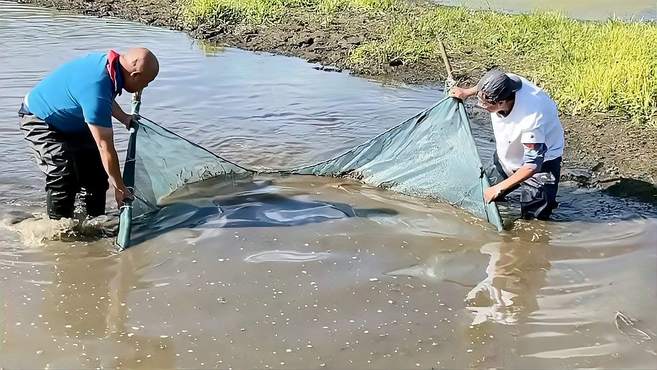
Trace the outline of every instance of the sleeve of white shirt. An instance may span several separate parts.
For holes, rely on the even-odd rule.
[[[524,144],[545,144],[545,137],[543,120],[543,116],[539,114],[536,117],[535,121],[528,127],[523,129],[521,136],[521,142]]]

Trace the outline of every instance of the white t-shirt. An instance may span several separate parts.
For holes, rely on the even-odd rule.
[[[514,106],[507,117],[502,117],[495,113],[490,114],[496,143],[497,154],[504,171],[510,176],[523,165],[523,158],[525,149],[523,143],[531,143],[538,144],[543,143],[548,147],[543,160],[548,161],[562,156],[564,145],[564,132],[559,119],[556,103],[543,90],[524,78],[518,76],[522,82],[522,87],[516,93]]]

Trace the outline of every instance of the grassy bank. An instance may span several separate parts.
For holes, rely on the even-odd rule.
[[[286,15],[286,10],[292,8],[302,8],[312,12],[319,16],[329,17],[337,12],[349,9],[361,9],[365,11],[393,9],[398,4],[398,0],[183,0],[185,13],[191,22],[222,21],[230,23],[239,22],[246,22],[254,24],[259,24],[267,22],[273,22]]]
[[[185,15],[189,21],[231,24],[245,23],[255,25],[274,23],[284,18],[289,10],[308,12],[308,18],[320,22],[328,22],[337,12],[356,11],[372,14],[372,18],[385,19],[388,29],[375,40],[370,40],[355,49],[348,61],[353,69],[374,72],[385,69],[392,63],[409,65],[423,61],[439,62],[440,55],[435,41],[438,37],[445,41],[453,58],[459,75],[480,74],[482,69],[495,65],[527,76],[546,88],[559,103],[562,111],[569,113],[614,112],[628,116],[631,120],[657,126],[657,26],[653,24],[627,23],[619,21],[593,22],[576,21],[554,14],[509,15],[488,11],[474,11],[458,7],[449,7],[406,2],[402,0],[183,0]]]

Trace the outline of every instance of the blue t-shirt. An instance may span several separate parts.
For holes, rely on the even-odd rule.
[[[107,53],[92,53],[60,66],[33,88],[27,97],[27,107],[32,114],[43,120],[52,127],[61,132],[76,133],[81,132],[87,129],[87,123],[108,128],[112,126],[112,117],[111,112],[113,100],[123,87],[122,75],[118,70],[116,74],[116,86],[110,77],[107,67]]]

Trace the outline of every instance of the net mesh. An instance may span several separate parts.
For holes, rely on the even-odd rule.
[[[486,204],[483,198],[483,192],[489,185],[480,160],[463,104],[456,99],[446,98],[430,108],[370,140],[336,157],[319,163],[291,170],[269,171],[273,173],[343,177],[350,177],[365,183],[412,196],[425,197],[441,200],[464,209],[476,216],[486,220],[501,230],[502,221],[495,203]],[[257,173],[226,160],[156,124],[142,117],[131,135],[123,180],[134,189],[135,200],[128,205],[130,217],[122,214],[118,244],[122,249],[132,244],[131,236],[121,231],[130,230],[131,223],[170,204],[175,194],[188,185],[211,179],[218,188],[251,179]]]

